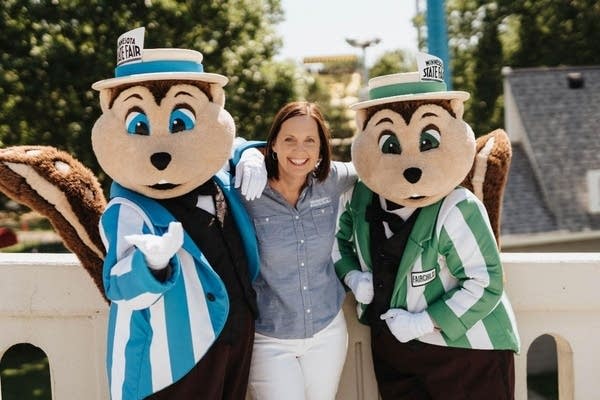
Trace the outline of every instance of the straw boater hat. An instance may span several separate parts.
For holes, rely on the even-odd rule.
[[[126,84],[159,80],[186,80],[213,83],[223,86],[228,82],[228,78],[219,74],[205,72],[202,64],[203,56],[199,51],[187,49],[171,48],[143,49],[143,27],[123,34],[119,39],[119,45],[118,54],[122,54],[123,47],[134,47],[135,51],[130,52],[131,56],[124,56],[115,69],[115,77],[95,82],[91,87],[96,90],[100,90]],[[121,45],[123,37],[131,40]],[[126,37],[129,33],[132,36]],[[135,34],[142,35],[136,37]]]
[[[351,109],[356,110],[387,103],[421,100],[458,99],[465,101],[470,97],[469,93],[462,91],[447,91],[447,87],[443,79],[443,64],[439,58],[427,54],[421,53],[418,57],[419,71],[406,73],[399,73],[374,77],[368,81],[368,100],[356,103],[350,106]],[[432,70],[436,72],[432,74]]]

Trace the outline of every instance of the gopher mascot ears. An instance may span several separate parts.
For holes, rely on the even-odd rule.
[[[473,191],[486,207],[495,237],[499,241],[502,198],[507,178],[511,155],[510,142],[505,132],[499,129],[476,140],[471,127],[463,120],[464,102],[470,98],[469,93],[461,91],[445,91],[445,83],[433,80],[420,80],[419,72],[379,76],[369,81],[371,99],[353,105],[358,132],[352,145],[352,158],[362,182],[370,189],[384,198],[405,207],[424,207],[437,202],[460,185]]]
[[[472,166],[475,153],[475,138],[471,129],[462,119],[464,109],[463,102],[469,98],[469,93],[457,91],[440,91],[440,81],[419,81],[419,72],[410,73],[382,76],[370,80],[371,100],[357,104],[353,108],[357,110],[357,121],[359,132],[352,146],[352,158],[361,179],[368,188],[386,199],[407,207],[423,207],[437,202],[462,182]],[[425,91],[417,94],[405,94],[407,89]]]

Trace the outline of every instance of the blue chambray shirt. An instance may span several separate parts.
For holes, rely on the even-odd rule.
[[[350,163],[333,162],[330,173],[325,181],[319,182],[311,177],[308,184],[301,193],[295,208],[277,192],[267,185],[261,197],[252,201],[247,201],[241,196],[254,223],[259,244],[260,262],[260,273],[253,285],[256,291],[259,314],[255,330],[262,335],[284,339],[310,338],[329,324],[340,310],[345,296],[345,292],[335,272],[331,254],[335,236],[340,195],[353,186],[357,178],[354,166]]]

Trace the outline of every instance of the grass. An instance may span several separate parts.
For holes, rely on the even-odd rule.
[[[2,400],[51,400],[51,387],[48,360],[44,352],[40,349],[28,343],[22,343],[12,347],[5,353],[0,362],[1,396]]]

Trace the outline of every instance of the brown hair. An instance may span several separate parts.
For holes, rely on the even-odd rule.
[[[268,177],[278,179],[279,175],[278,165],[277,161],[274,157],[273,145],[280,132],[282,124],[289,119],[298,116],[311,116],[317,123],[320,142],[319,156],[321,160],[314,172],[315,178],[320,182],[324,181],[328,176],[330,169],[331,158],[330,133],[324,117],[317,104],[304,101],[297,102],[291,102],[283,106],[276,115],[271,126],[267,140],[267,145],[265,155],[265,161]]]
[[[186,80],[160,80],[156,81],[148,81],[123,85],[112,88],[110,93],[109,110],[113,105],[115,100],[122,92],[132,87],[141,86],[148,88],[153,95],[155,99],[156,104],[160,105],[160,103],[172,86],[179,84],[186,84],[194,86],[200,89],[208,97],[209,101],[212,101],[212,96],[210,93],[210,84],[205,82]]]
[[[420,100],[403,102],[399,102],[376,105],[368,108],[366,112],[366,117],[362,129],[364,129],[371,118],[374,114],[383,109],[389,109],[397,113],[402,116],[406,124],[408,124],[414,112],[423,105],[428,104],[432,104],[437,105],[445,109],[452,117],[457,118],[451,106],[451,100]]]

